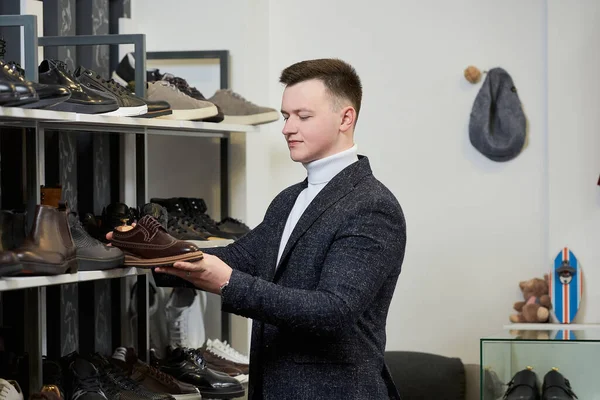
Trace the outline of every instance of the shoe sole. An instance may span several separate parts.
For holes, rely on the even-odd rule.
[[[52,98],[45,99],[32,103],[21,106],[22,108],[31,109],[38,109],[50,107],[55,106],[66,101],[67,101],[70,96],[64,96],[62,99]]]
[[[160,119],[177,120],[187,120],[192,121],[201,120],[212,117],[218,114],[217,106],[211,106],[209,107],[200,108],[194,109],[187,109],[183,110],[179,109],[173,109],[171,115],[161,116]]]
[[[224,389],[213,391],[206,390],[201,388],[199,388],[203,399],[228,399],[237,398],[245,396],[245,389],[228,391]]]
[[[106,116],[115,116],[122,117],[139,116],[145,114],[147,114],[148,110],[147,104],[142,106],[130,107],[119,107],[119,109],[105,113],[100,114]]]
[[[191,262],[201,260],[203,257],[203,253],[200,251],[181,255],[167,257],[150,259],[144,259],[128,254],[125,255],[124,264],[125,266],[143,268],[165,267],[172,266],[175,262],[182,261],[187,261]]]
[[[70,112],[84,114],[101,114],[112,111],[117,110],[117,104],[105,105],[94,105],[90,104],[72,103],[67,100],[58,104],[47,108],[49,110],[55,111]]]
[[[104,260],[80,257],[77,257],[78,267],[80,271],[99,271],[113,269],[123,267],[124,263],[124,257],[123,256],[114,259]]]
[[[177,400],[202,400],[202,395],[199,393],[193,393],[189,394],[170,394],[171,396],[172,397]]]
[[[245,115],[239,116],[225,115],[222,123],[225,124],[250,125],[259,125],[277,121],[279,118],[279,114],[276,112],[269,112],[265,113],[250,115]]]
[[[170,109],[166,109],[164,110],[160,110],[152,112],[149,112],[145,114],[138,116],[138,118],[155,118],[160,116],[171,115],[173,111]]]
[[[43,275],[45,276],[60,275],[68,273],[74,273],[78,272],[78,264],[76,259],[74,258],[60,265],[52,264],[35,263],[27,262],[22,262],[18,265],[19,269],[13,268],[13,273],[9,276],[38,276]],[[6,268],[2,267],[3,275]]]

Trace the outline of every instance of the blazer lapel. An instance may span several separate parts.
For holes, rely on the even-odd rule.
[[[319,217],[329,208],[353,189],[357,181],[364,176],[371,173],[369,163],[367,157],[359,156],[359,161],[343,170],[330,181],[316,196],[306,209],[298,221],[286,245],[276,269],[273,281],[278,280],[287,265],[285,260],[297,242]],[[278,236],[280,239],[288,216],[293,206],[291,206],[282,223]]]

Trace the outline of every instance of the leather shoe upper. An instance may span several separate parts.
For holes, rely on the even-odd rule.
[[[184,382],[192,384],[202,390],[210,389],[214,390],[223,389],[243,389],[240,383],[234,378],[216,372],[207,367],[203,359],[192,351],[188,349],[176,348],[170,354],[166,360],[160,365],[159,369],[164,372]]]
[[[571,388],[569,380],[565,378],[562,374],[555,370],[551,370],[544,377],[542,400],[570,400],[577,399],[577,397]]]
[[[539,388],[537,380],[537,375],[531,369],[525,369],[516,373],[508,384],[508,387],[502,400],[539,400]]]
[[[150,215],[146,215],[137,222],[136,226],[131,229],[124,232],[118,229],[113,230],[112,244],[117,247],[121,248],[124,252],[146,259],[150,259],[168,257],[181,255],[199,251],[198,247],[191,243],[175,239],[175,238],[168,234],[164,227],[155,218]]]

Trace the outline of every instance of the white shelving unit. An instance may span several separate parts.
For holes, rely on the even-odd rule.
[[[0,126],[5,125],[13,127],[37,127],[49,129],[98,131],[157,134],[167,134],[177,136],[212,137],[221,137],[233,132],[242,132],[247,133],[258,132],[258,128],[254,126],[216,123],[147,118],[120,117],[63,112],[37,109],[27,109],[15,107],[0,107]]]
[[[5,277],[0,280],[0,292],[4,291],[15,290],[56,285],[82,282],[106,279],[120,278],[145,274],[149,274],[151,270],[131,267],[129,268],[121,268],[104,271],[82,271],[71,274],[65,274],[53,276],[10,277]]]

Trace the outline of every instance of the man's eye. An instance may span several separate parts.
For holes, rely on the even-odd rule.
[[[289,118],[289,116],[281,116],[283,117],[283,121],[287,121]]]
[[[306,120],[310,118],[310,116],[299,116],[299,119],[302,120]]]

